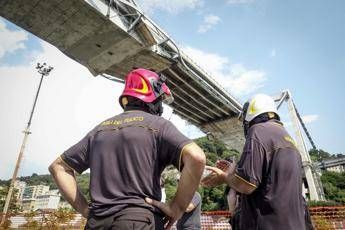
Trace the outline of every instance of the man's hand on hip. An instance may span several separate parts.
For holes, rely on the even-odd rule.
[[[85,207],[84,207],[83,211],[81,213],[84,218],[88,218],[89,212],[89,207],[87,206]]]
[[[149,204],[150,204],[158,208],[166,215],[163,220],[164,222],[165,229],[170,229],[173,225],[183,214],[185,210],[181,209],[176,205],[174,205],[174,202],[168,204],[154,200],[149,198],[145,198],[145,201]]]

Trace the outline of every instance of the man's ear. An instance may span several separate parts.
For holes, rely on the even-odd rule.
[[[126,97],[122,97],[121,102],[124,109],[128,103],[128,98]]]

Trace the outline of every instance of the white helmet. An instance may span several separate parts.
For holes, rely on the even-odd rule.
[[[261,114],[269,112],[272,112],[278,115],[276,106],[274,101],[270,96],[263,94],[257,94],[250,100],[244,104],[242,114],[241,114],[245,121],[249,122],[253,120],[256,117]]]

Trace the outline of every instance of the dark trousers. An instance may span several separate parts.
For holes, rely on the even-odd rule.
[[[232,214],[232,215],[229,221],[232,230],[240,230],[240,212],[239,208],[236,208]]]
[[[104,217],[99,217],[91,215],[88,218],[85,228],[87,230],[109,230],[109,229],[113,230],[117,229],[122,230],[132,230],[136,229],[141,230],[160,230],[165,228],[163,223],[162,216],[158,214],[155,214],[148,209],[135,207],[131,207],[125,209],[110,216]]]

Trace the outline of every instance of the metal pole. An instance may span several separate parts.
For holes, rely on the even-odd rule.
[[[322,195],[317,191],[319,191],[318,186],[320,186],[321,185],[317,185],[313,173],[311,160],[304,141],[300,127],[300,125],[298,117],[294,103],[290,93],[288,92],[287,98],[288,104],[289,112],[296,137],[296,141],[297,147],[301,155],[303,167],[307,181],[309,190],[310,198],[310,200],[314,200],[318,201],[323,199]]]
[[[31,135],[30,128],[33,116],[36,106],[39,94],[43,80],[44,76],[48,76],[51,71],[54,67],[46,67],[46,63],[45,62],[42,66],[39,62],[36,67],[36,68],[41,76],[40,82],[35,96],[34,102],[27,125],[24,131],[24,137],[16,163],[15,167],[10,184],[8,192],[3,210],[3,215],[1,221],[0,226],[3,225],[7,217],[7,214],[10,203],[12,196],[14,185],[14,183],[17,177],[20,166],[20,164],[22,160],[25,148],[29,133]]]

